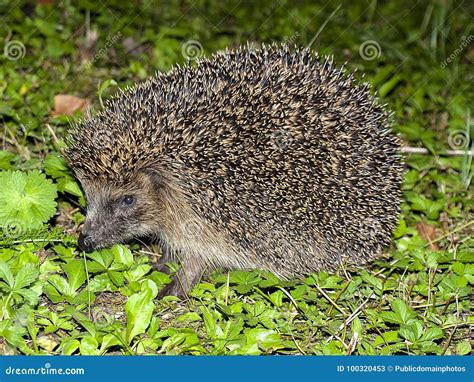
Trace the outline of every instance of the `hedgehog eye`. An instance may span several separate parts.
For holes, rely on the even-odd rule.
[[[128,195],[126,195],[121,201],[121,205],[125,207],[128,207],[134,204],[136,200],[134,196]]]

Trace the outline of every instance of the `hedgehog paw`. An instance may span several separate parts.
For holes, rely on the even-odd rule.
[[[185,272],[182,267],[176,274],[173,279],[171,283],[167,284],[163,289],[158,292],[158,298],[160,299],[166,296],[174,296],[178,297],[182,299],[189,299],[188,293],[199,281],[203,275],[203,271],[199,269],[193,269],[191,272],[188,268]]]

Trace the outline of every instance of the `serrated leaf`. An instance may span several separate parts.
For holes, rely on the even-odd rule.
[[[432,340],[443,338],[444,334],[442,330],[439,328],[435,328],[429,328],[424,331],[420,339],[422,341],[434,341]]]
[[[72,294],[83,285],[87,278],[84,264],[83,260],[75,260],[70,261],[62,266],[65,273],[66,273],[70,290],[68,294]]]
[[[62,293],[59,292],[57,288],[50,284],[45,284],[43,288],[44,291],[48,298],[54,303],[59,303],[63,301],[64,301],[65,297]]]
[[[93,262],[97,263],[100,267],[97,268],[101,271],[106,271],[109,267],[114,259],[114,257],[113,253],[109,250],[104,250],[100,251],[95,251],[87,254],[87,257],[93,260]],[[93,271],[89,269],[90,272],[94,272]]]
[[[48,279],[47,281],[62,295],[69,295],[71,291],[68,282],[62,277],[58,275],[51,275]]]
[[[52,152],[47,155],[43,162],[44,169],[46,174],[54,178],[59,178],[68,175],[69,171],[65,159],[55,152]]]
[[[16,291],[17,294],[22,296],[28,303],[32,304],[36,303],[41,292],[38,293],[38,292],[32,289],[18,289],[20,290]]]
[[[11,161],[15,158],[15,154],[8,151],[2,150],[0,150],[0,170],[9,170],[12,168]]]
[[[125,277],[123,273],[123,272],[114,271],[110,271],[109,270],[108,275],[111,281],[115,286],[120,287],[124,285],[125,281]]]
[[[57,190],[56,185],[43,174],[36,170],[27,173],[16,171],[0,171],[0,217],[1,227],[8,232],[24,231],[41,228],[42,224],[51,218],[56,213],[56,204]]]
[[[10,269],[10,268],[4,261],[0,262],[0,279],[2,279],[6,281],[10,288],[10,289],[13,288],[15,281],[13,274]]]
[[[393,312],[384,312],[380,313],[380,316],[387,321],[399,324],[408,324],[416,317],[416,313],[410,308],[400,299],[394,299],[391,304]]]
[[[27,264],[19,270],[15,278],[15,290],[18,290],[27,286],[28,286],[38,279],[39,271],[33,264],[29,263],[31,264]]]

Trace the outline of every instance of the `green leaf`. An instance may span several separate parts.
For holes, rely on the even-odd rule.
[[[14,286],[15,280],[13,274],[10,269],[9,265],[4,262],[0,262],[0,279],[6,280],[11,290]]]
[[[81,355],[99,355],[100,353],[98,349],[98,344],[97,340],[93,337],[89,335],[87,335],[82,338],[80,345],[80,351]]]
[[[390,79],[381,86],[378,91],[379,98],[383,98],[392,91],[397,84],[401,81],[403,77],[402,76],[397,74]]]
[[[58,290],[59,289],[52,285],[54,284],[48,284],[44,285],[43,289],[48,298],[54,303],[59,303],[65,300],[65,295]],[[58,276],[60,280],[61,279],[65,281],[62,277]],[[47,281],[51,282],[50,280]],[[53,275],[56,276],[58,275]]]
[[[424,329],[423,324],[418,320],[413,321],[410,325],[402,324],[399,332],[400,336],[408,340],[413,343],[417,343],[419,341],[423,341],[422,337],[423,335]]]
[[[398,331],[388,331],[383,333],[381,334],[383,335],[378,335],[375,339],[373,345],[374,346],[378,346],[382,344],[393,342],[397,342],[399,340]]]
[[[0,170],[8,170],[12,169],[11,161],[15,158],[15,154],[8,151],[2,150],[0,150]],[[1,111],[0,113],[1,115]]]
[[[127,328],[126,333],[127,343],[130,344],[134,337],[145,332],[150,323],[153,311],[155,306],[153,300],[156,295],[152,289],[147,286],[145,286],[142,291],[131,296],[129,298],[126,304],[125,308],[127,319]]]
[[[64,355],[70,355],[74,353],[77,349],[79,349],[80,344],[79,340],[75,339],[76,338],[72,338],[68,340],[62,345],[62,349],[61,354]]]
[[[199,339],[196,333],[190,329],[185,329],[181,331],[176,333],[175,333],[163,342],[160,352],[172,355],[180,354],[186,351],[190,351],[197,354],[204,353],[205,349],[200,345]]]
[[[466,355],[471,353],[472,349],[471,343],[469,341],[465,340],[466,341],[459,342],[456,346],[456,354],[461,355]]]
[[[178,317],[177,318],[177,322],[191,322],[200,321],[201,319],[201,318],[198,313],[194,312],[187,312]]]
[[[52,275],[48,278],[48,282],[52,285],[62,294],[68,295],[71,294],[71,291],[68,283],[66,279],[58,275]]]
[[[400,299],[394,299],[391,304],[393,312],[382,312],[378,315],[385,321],[386,321],[398,324],[408,324],[412,322],[416,316],[416,312],[414,312],[411,308],[407,307],[405,303]]]
[[[123,345],[121,341],[119,336],[115,335],[116,334],[109,333],[104,336],[102,340],[100,350],[100,354],[104,354],[105,351],[110,347]]]
[[[103,99],[102,101],[102,96],[106,89],[110,87],[115,87],[117,86],[117,82],[113,79],[108,79],[100,84],[99,89],[98,87],[97,96],[98,96],[101,107],[104,108]]]
[[[256,344],[265,351],[273,349],[278,349],[284,347],[281,340],[279,335],[276,331],[267,329],[259,328],[252,329],[248,329],[244,331],[245,337],[247,341],[247,345]]]
[[[51,218],[56,213],[56,205],[57,187],[39,171],[35,170],[28,173],[17,171],[0,171],[0,226],[8,232],[12,233],[16,236],[23,231],[40,228],[42,224]]]
[[[72,260],[67,263],[63,265],[63,269],[67,276],[69,287],[69,295],[75,292],[83,285],[86,280],[86,273],[84,264],[84,260]]]
[[[43,164],[45,173],[55,179],[63,177],[70,175],[65,159],[55,152],[48,154],[44,160]]]
[[[124,272],[113,271],[109,271],[108,274],[109,277],[112,282],[115,286],[120,287],[124,285],[125,281],[125,277],[123,273]]]
[[[112,247],[111,252],[112,252],[114,257],[114,261],[117,263],[126,265],[127,267],[131,267],[134,263],[133,255],[132,254],[130,250],[126,247],[122,245],[117,244]]]
[[[442,329],[438,328],[434,327],[436,328],[430,328],[426,329],[420,339],[422,341],[432,341],[436,339],[439,339],[444,337],[444,333],[443,333]]]
[[[109,250],[103,250],[99,251],[95,251],[87,254],[87,257],[94,261],[88,264],[88,270],[92,273],[102,271],[106,271],[109,267],[114,259],[113,253]],[[92,264],[93,269],[90,268]],[[94,263],[98,263],[95,266]]]
[[[39,272],[35,265],[31,264],[27,264],[19,270],[16,276],[15,281],[15,290],[18,290],[27,286],[28,286],[38,279]]]

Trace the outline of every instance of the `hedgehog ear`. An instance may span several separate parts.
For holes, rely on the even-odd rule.
[[[160,187],[164,182],[163,183],[163,178],[159,170],[158,170],[154,168],[150,167],[142,170],[142,171],[150,180],[155,186],[156,187]]]

